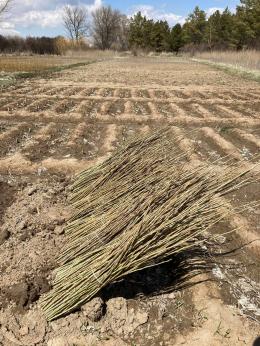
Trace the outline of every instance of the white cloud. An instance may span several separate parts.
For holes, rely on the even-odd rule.
[[[168,12],[165,10],[161,10],[157,9],[153,6],[149,5],[138,5],[133,8],[133,12],[131,16],[135,14],[139,11],[145,16],[149,19],[160,20],[167,20],[170,25],[173,25],[177,23],[183,23],[184,19],[184,17],[176,14],[172,12]]]
[[[95,0],[94,3],[88,5],[84,5],[87,6],[87,9],[89,13],[91,13],[95,11],[97,9],[101,7],[102,7],[103,3],[103,0]]]
[[[64,32],[62,28],[62,10],[64,5],[67,4],[74,5],[79,4],[85,7],[89,14],[103,5],[103,0],[25,0],[15,0],[9,13],[5,15],[3,22],[0,22],[0,34],[11,35],[15,35],[19,34],[19,30],[27,29],[30,33],[30,28],[38,27],[40,29],[53,28],[61,28],[60,31],[61,35]],[[149,19],[160,20],[167,20],[170,25],[174,25],[177,23],[184,24],[186,16],[179,15],[173,12],[167,11],[165,6],[161,6],[159,9],[151,5],[140,5],[132,7],[129,17],[135,14],[139,11]],[[206,10],[206,12],[208,17],[217,10],[223,12],[224,8],[218,7],[213,7]]]
[[[9,35],[12,36],[19,35],[19,33],[16,29],[15,31],[15,25],[12,23],[4,21],[3,21],[1,22],[0,23],[0,35],[9,36]]]
[[[92,0],[81,2],[74,0],[70,1],[58,0],[16,0],[15,5],[13,5],[9,13],[5,16],[5,20],[4,25],[9,25],[13,28],[10,33],[13,31],[17,35],[17,28],[23,28],[30,29],[30,27],[49,28],[57,28],[62,26],[62,21],[63,9],[64,5],[69,3],[72,6],[77,4],[81,5],[85,7],[89,14],[101,6],[102,6],[102,0]],[[1,23],[0,28],[0,32],[4,33],[7,29],[3,28],[3,23]]]
[[[51,27],[51,28],[59,26],[62,22],[62,9],[57,9],[53,11],[37,11],[35,10],[29,11],[18,16],[11,18],[11,23],[14,23],[16,27],[17,26],[27,28],[31,26],[35,25],[39,26],[43,28],[47,27]]]
[[[6,21],[0,23],[1,30],[2,29],[7,30],[14,29],[14,25],[8,22],[4,22]]]
[[[184,16],[178,15],[172,12],[167,12],[166,10],[158,9],[153,6],[149,5],[138,5],[134,7],[132,13],[128,16],[130,17],[137,13],[139,11],[145,16],[149,19],[160,20],[167,20],[170,25],[174,25],[179,22],[182,26],[184,24],[188,15]],[[218,10],[221,14],[225,9],[226,8],[218,7],[212,7],[205,10],[208,19],[212,14]],[[235,13],[235,9],[230,8],[231,13]]]
[[[218,7],[213,7],[211,8],[210,8],[206,11],[207,17],[210,17],[214,12],[219,11],[221,13],[226,9]]]

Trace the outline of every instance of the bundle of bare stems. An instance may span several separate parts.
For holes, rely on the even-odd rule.
[[[71,199],[76,211],[66,230],[66,244],[59,258],[60,267],[56,270],[52,290],[43,297],[42,306],[48,320],[53,320],[74,310],[97,294],[103,287],[120,279],[131,273],[157,265],[168,260],[172,255],[181,253],[203,241],[202,234],[227,215],[223,215],[224,203],[220,197],[247,183],[247,169],[237,170],[236,166],[222,165],[218,171],[214,165],[198,164],[192,167],[187,163],[187,154],[178,154],[168,130],[162,130],[149,136],[131,142],[99,166],[82,172],[74,183]]]

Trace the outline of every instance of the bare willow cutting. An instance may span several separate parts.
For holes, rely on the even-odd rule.
[[[225,215],[219,213],[223,208],[221,196],[245,183],[247,178],[242,179],[248,172],[223,165],[219,171],[206,164],[191,166],[185,162],[185,155],[178,153],[170,137],[170,131],[161,131],[143,139],[138,139],[130,143],[102,164],[80,174],[75,182],[71,200],[77,211],[66,229],[67,239],[65,247],[59,257],[60,266],[56,271],[52,290],[43,297],[42,304],[47,320],[52,320],[74,310],[99,292],[101,288],[129,274],[158,264],[168,260],[171,255],[181,253],[201,241],[198,236],[217,222]]]

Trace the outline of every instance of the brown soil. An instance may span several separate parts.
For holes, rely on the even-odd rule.
[[[256,95],[260,95],[259,84],[231,76],[207,66],[175,58],[123,58],[101,62],[55,74],[48,78],[28,80],[1,90],[0,107],[0,345],[7,346],[27,345],[56,346],[89,345],[109,346],[138,345],[143,346],[200,345],[252,345],[260,334],[259,322],[260,310],[260,264],[259,211],[254,201],[259,199],[259,184],[253,183],[226,197],[225,204],[234,214],[211,229],[216,237],[204,248],[186,254],[186,258],[174,258],[167,264],[129,276],[124,281],[111,285],[100,292],[99,299],[86,304],[81,310],[51,323],[46,322],[39,303],[39,297],[51,288],[52,271],[56,266],[56,256],[60,251],[65,240],[64,227],[72,212],[67,202],[71,182],[77,172],[103,160],[130,138],[147,134],[161,127],[169,126],[179,152],[189,152],[189,163],[192,167],[202,161],[220,170],[218,159],[230,155],[230,162],[236,162],[240,171],[259,161],[260,135],[260,113]],[[200,261],[199,274],[186,280],[183,264],[196,255]],[[205,261],[205,254],[210,251],[214,259]],[[257,180],[257,168],[253,168],[252,179]],[[235,213],[235,209],[249,203],[248,207]],[[188,273],[193,273],[194,267],[188,267]],[[238,252],[230,250],[243,246]]]
[[[7,183],[3,182],[0,182],[0,221],[1,221],[6,209],[12,204],[15,197],[15,193],[16,193],[15,187],[12,186]]]

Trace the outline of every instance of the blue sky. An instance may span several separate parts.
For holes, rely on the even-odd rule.
[[[190,12],[191,12],[197,4],[209,14],[213,12],[217,9],[223,9],[228,6],[233,11],[240,2],[239,0],[182,0],[177,1],[165,0],[160,1],[156,0],[80,0],[82,1],[74,0],[13,0],[13,5],[9,12],[0,22],[0,34],[15,34],[25,36],[29,35],[33,36],[37,35],[40,36],[44,35],[48,36],[65,35],[62,23],[62,9],[64,5],[68,4],[72,5],[81,4],[86,7],[86,9],[90,15],[92,11],[103,5],[109,5],[130,16],[140,10],[148,17],[155,19],[166,19],[172,25],[178,22],[182,23]]]
[[[149,0],[144,0],[139,3],[139,5],[137,1],[127,0],[122,1],[118,0],[111,1],[106,1],[107,4],[110,4],[118,8],[123,11],[131,12],[132,8],[142,5],[152,6],[158,10],[174,13],[177,15],[185,16],[193,10],[198,4],[201,8],[205,10],[216,7],[223,8],[227,6],[231,8],[235,8],[239,1],[235,0],[206,0],[172,1],[167,0],[163,1]]]

